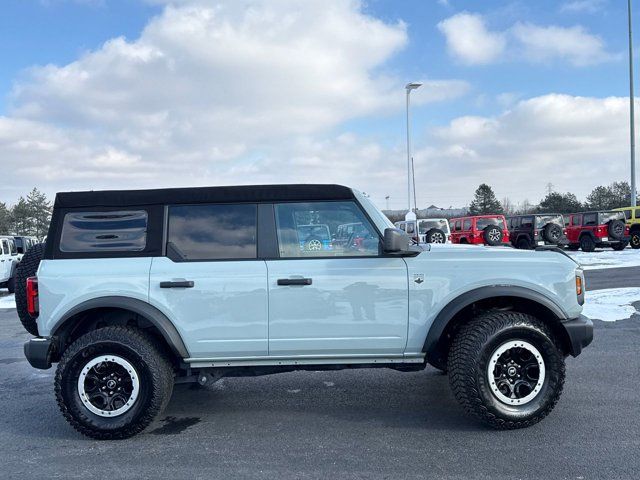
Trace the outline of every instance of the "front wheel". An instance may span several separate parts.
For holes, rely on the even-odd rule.
[[[580,247],[583,252],[591,252],[595,251],[596,245],[595,241],[588,235],[582,235],[584,236],[580,238]]]
[[[633,232],[631,235],[630,242],[629,242],[632,248],[635,249],[639,249],[640,247],[640,232],[636,231],[638,232]]]
[[[76,340],[65,352],[58,365],[55,377],[55,390],[57,402],[66,420],[80,433],[96,439],[121,439],[131,437],[146,428],[161,412],[167,404],[172,392],[174,379],[172,366],[142,331],[133,327],[109,326],[88,333]]]
[[[544,323],[529,315],[515,312],[504,312],[492,311],[481,315],[462,327],[451,345],[448,361],[449,380],[454,395],[466,411],[488,425],[498,429],[511,429],[527,427],[540,421],[554,408],[562,392],[565,375],[564,357],[551,332]]]

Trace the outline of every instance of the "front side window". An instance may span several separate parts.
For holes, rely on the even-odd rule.
[[[462,222],[461,220],[457,220],[455,223],[455,231],[461,231],[462,229]]]
[[[12,255],[16,255],[18,252],[17,253],[17,248],[15,243],[16,242],[11,239],[9,240],[10,250]]]
[[[463,230],[466,231],[471,230],[472,226],[472,222],[471,219],[465,219],[463,225]]]
[[[415,233],[415,227],[414,223],[407,223],[406,226],[406,231],[408,234],[412,234]]]
[[[176,253],[179,258],[186,261],[195,260],[257,259],[257,204],[237,204],[235,205],[182,205],[169,207],[168,242],[168,250]]]
[[[9,248],[7,240],[5,240],[3,239],[0,243],[0,254],[9,254]]]
[[[377,232],[359,208],[352,202],[315,202],[311,203],[295,203],[279,204],[275,206],[277,234],[280,256],[284,258],[351,256],[378,256],[380,247],[380,239]]]
[[[136,211],[81,212],[67,213],[64,218],[60,242],[60,250],[64,252],[101,252],[124,251],[143,251],[146,246],[147,226],[148,220],[146,210]]]

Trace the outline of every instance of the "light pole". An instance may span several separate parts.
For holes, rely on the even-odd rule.
[[[631,173],[631,206],[636,207],[636,198],[637,194],[636,189],[635,160],[635,130],[634,107],[634,93],[633,70],[633,57],[632,34],[632,19],[631,0],[628,0],[628,24],[629,46],[629,68],[630,90],[630,151]]]
[[[416,215],[411,208],[411,188],[412,180],[411,182],[412,162],[411,152],[410,119],[410,92],[420,87],[422,83],[413,82],[408,84],[405,86],[406,92],[406,111],[407,133],[407,189],[408,211],[405,217],[407,221],[416,219]]]

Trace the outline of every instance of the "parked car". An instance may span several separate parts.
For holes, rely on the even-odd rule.
[[[573,250],[580,248],[585,252],[592,252],[597,248],[603,248],[610,247],[616,250],[622,250],[628,245],[629,239],[629,226],[625,224],[625,217],[623,212],[619,211],[600,211],[598,212],[587,212],[570,214],[566,229],[566,234],[568,242],[568,247]]]
[[[448,373],[454,395],[466,411],[497,429],[523,428],[542,420],[557,404],[565,379],[565,356],[576,356],[593,340],[592,322],[580,314],[584,300],[584,273],[578,264],[563,252],[460,248],[440,244],[417,246],[360,192],[338,185],[278,185],[123,191],[57,193],[47,243],[32,246],[18,267],[17,302],[19,316],[28,332],[38,336],[25,343],[25,356],[34,368],[46,369],[57,363],[54,381],[56,400],[66,420],[79,432],[97,439],[127,438],[145,429],[168,403],[175,380],[208,383],[226,376],[250,376],[302,370],[387,367],[401,371],[418,371],[429,363]],[[298,226],[323,225],[334,236],[339,225],[360,223],[375,242],[334,246],[329,250],[308,250],[300,247]]]
[[[18,255],[16,245],[14,240],[12,237],[4,236],[0,236],[0,288],[7,288],[10,294],[15,292],[15,270],[18,263]]]
[[[507,222],[512,245],[521,249],[531,249],[537,246],[547,245],[562,246],[567,244],[564,217],[559,214],[532,214],[528,215],[523,215],[511,216],[507,218]]]
[[[450,219],[451,231],[451,241],[455,244],[473,244],[494,246],[503,245],[510,245],[510,235],[506,225],[506,221],[504,215],[483,215],[479,216],[470,216]]]
[[[300,249],[306,251],[312,251],[331,250],[332,248],[331,235],[328,226],[323,224],[310,224],[308,225],[300,225],[296,227]]]
[[[16,245],[18,256],[18,262],[21,261],[23,256],[26,251],[34,245],[38,243],[38,241],[35,237],[29,236],[13,236]]]
[[[406,232],[418,243],[451,243],[451,234],[448,220],[439,218],[430,218],[426,219],[419,219],[415,221],[404,221],[396,222],[395,226]]]
[[[624,213],[626,223],[629,228],[629,234],[630,236],[629,243],[634,250],[640,248],[640,207],[624,207],[622,208],[614,209],[614,211],[620,211]]]
[[[337,226],[336,233],[332,235],[332,243],[335,248],[367,248],[367,245],[376,244],[377,240],[362,222],[356,222],[355,223],[343,224]]]

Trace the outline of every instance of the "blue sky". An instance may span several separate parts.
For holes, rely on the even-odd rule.
[[[353,16],[353,31],[328,17],[323,25],[312,2],[208,2],[198,0],[4,0],[0,24],[0,122],[0,145],[20,170],[11,186],[0,187],[0,201],[12,202],[33,184],[51,194],[60,189],[167,186],[173,184],[262,183],[274,181],[315,181],[322,170],[321,180],[354,184],[372,195],[377,202],[389,193],[393,206],[402,207],[402,182],[404,82],[415,80],[446,82],[416,93],[414,109],[416,176],[422,193],[418,203],[465,205],[479,181],[489,181],[500,195],[519,201],[538,201],[549,180],[560,190],[571,190],[584,197],[596,184],[626,178],[624,97],[628,95],[626,2],[609,0],[525,1],[390,0],[336,1],[336,16]],[[277,63],[294,78],[304,70],[322,69],[332,54],[321,49],[321,36],[337,27],[334,51],[346,56],[335,69],[335,85],[305,79],[288,106],[286,95],[266,107],[266,98],[287,89],[260,59],[236,66],[224,56],[234,57],[235,43],[211,41],[224,34],[224,22],[216,23],[216,14],[241,32],[248,45],[264,44],[263,32],[249,32],[254,21],[245,12],[254,7],[260,24],[281,28],[289,11],[295,16],[273,51],[306,41],[310,46],[307,59],[296,49],[289,62],[278,57]],[[161,58],[182,62],[190,43],[172,34],[172,28],[208,12],[206,49],[222,49],[208,65],[201,58],[182,74],[154,66],[125,63],[129,46],[149,46]],[[270,86],[253,98],[213,97],[200,107],[190,94],[211,89],[234,90],[222,77],[247,82],[247,71],[252,77],[248,89],[261,82]],[[119,76],[110,78],[109,64],[134,78],[167,83],[167,95],[179,83],[175,104],[139,85],[142,95]],[[392,164],[386,175],[363,175],[358,168],[342,168],[351,158],[373,170]],[[176,171],[171,151],[193,160],[201,171]],[[160,131],[168,146],[161,153],[138,141]],[[77,82],[85,75],[94,80],[76,93],[64,90],[63,74]],[[37,163],[71,165],[77,173],[70,179]],[[220,124],[253,129],[246,139],[232,138]],[[109,116],[100,116],[107,92],[118,106]],[[127,126],[127,131],[116,129],[117,117],[148,119]],[[211,119],[209,113],[223,102],[228,121]],[[584,157],[587,163],[577,179],[570,164]],[[283,118],[292,119],[282,130],[269,130]],[[28,150],[19,156],[6,138]],[[125,40],[111,49],[104,46],[120,36]],[[353,80],[371,82],[360,92]],[[504,171],[505,160],[522,166]],[[39,138],[20,138],[35,130],[41,132]],[[189,127],[183,139],[172,130]],[[319,30],[316,38],[306,33],[304,21],[310,30]],[[83,171],[82,157],[87,156],[91,167]],[[582,148],[566,147],[580,138]],[[199,34],[192,44],[196,50],[203,36]],[[159,124],[149,131],[148,118]],[[340,88],[346,95],[331,96]],[[317,104],[305,96],[317,96]],[[117,103],[124,97],[136,100]]]

